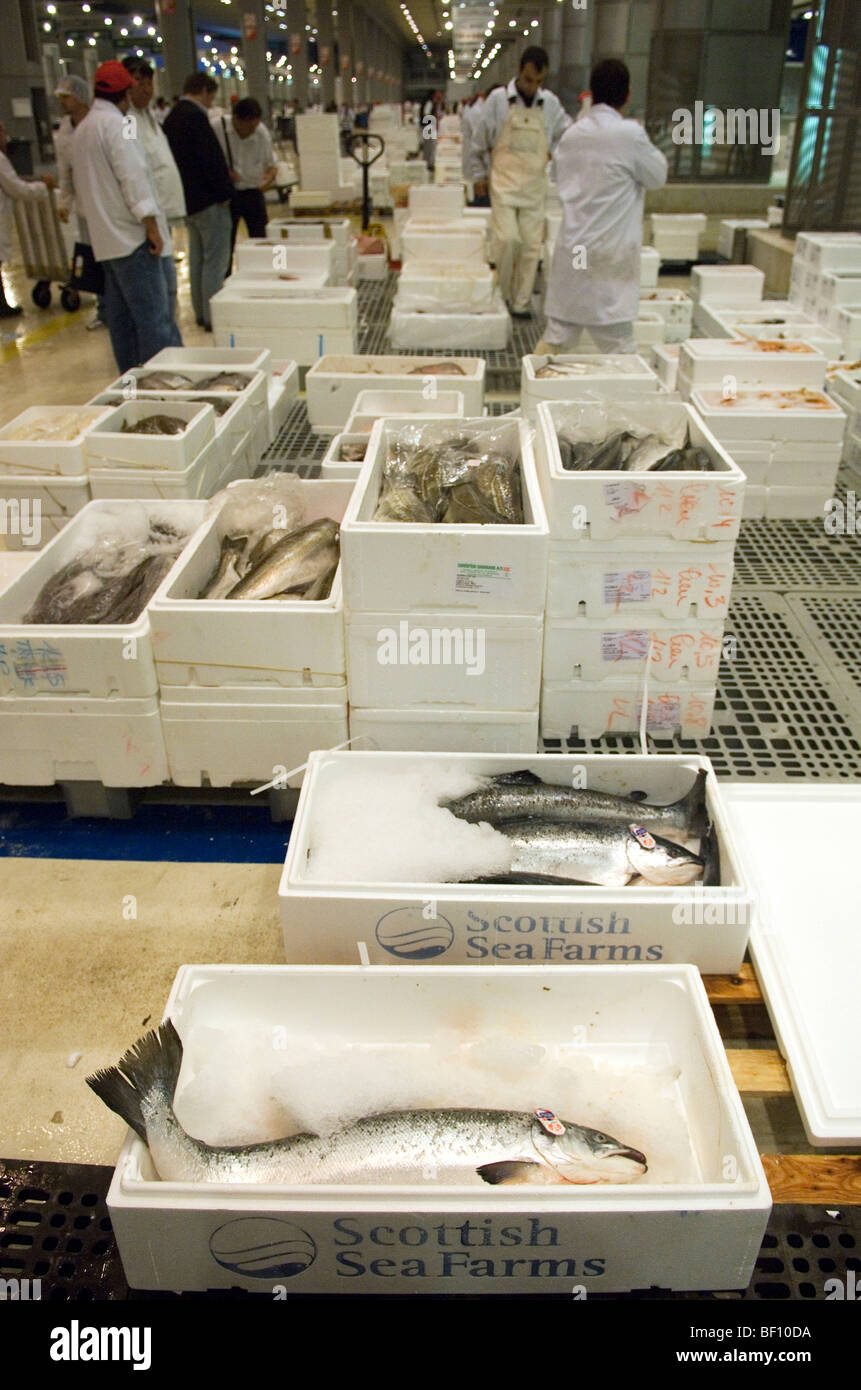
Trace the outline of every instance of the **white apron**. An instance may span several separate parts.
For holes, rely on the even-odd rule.
[[[490,180],[491,201],[516,208],[534,207],[537,202],[543,205],[546,198],[548,149],[546,128],[541,106],[536,102],[530,108],[511,103],[508,119],[493,150]]]

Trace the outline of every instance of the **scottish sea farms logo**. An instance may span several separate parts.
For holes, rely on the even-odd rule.
[[[394,909],[379,920],[376,927],[376,937],[381,947],[392,956],[409,961],[427,960],[444,954],[454,942],[454,930],[447,918],[437,914],[428,917],[419,905]]]
[[[249,1277],[264,1280],[289,1278],[302,1273],[312,1265],[317,1255],[317,1247],[311,1236],[300,1227],[273,1217],[231,1219],[212,1233],[209,1243],[210,1252],[217,1263],[227,1270]]]

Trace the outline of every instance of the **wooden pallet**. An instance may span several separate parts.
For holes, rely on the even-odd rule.
[[[746,962],[736,976],[704,976],[704,983],[720,1029],[733,1075],[743,1100],[750,1098],[792,1097],[792,1089],[785,1063],[779,1051],[764,1009],[764,1001],[752,965]],[[761,1157],[775,1203],[832,1205],[836,1207],[861,1203],[861,1156],[810,1152],[791,1154],[762,1152]],[[756,1048],[744,1044],[755,1040],[760,1044]]]

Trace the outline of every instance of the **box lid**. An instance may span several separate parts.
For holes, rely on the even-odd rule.
[[[858,1066],[856,1028],[861,956],[855,866],[861,822],[861,787],[837,785],[804,786],[793,784],[745,785],[723,783],[721,789],[748,874],[757,895],[750,940],[752,958],[811,1145],[861,1145],[861,1070]]]

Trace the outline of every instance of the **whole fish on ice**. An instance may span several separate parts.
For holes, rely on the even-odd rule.
[[[542,873],[567,876],[599,886],[622,887],[638,874],[649,884],[665,886],[686,885],[702,877],[706,866],[702,857],[667,839],[651,834],[641,823],[633,822],[629,825],[596,821],[581,825],[536,820],[506,823],[500,829],[514,843],[515,851],[510,872]]]
[[[627,1183],[647,1172],[646,1155],[606,1134],[560,1119],[544,1108],[531,1113],[505,1110],[455,1109],[400,1110],[364,1118],[326,1137],[303,1133],[278,1141],[231,1147],[209,1145],[188,1135],[174,1114],[173,1097],[182,1062],[182,1041],[170,1020],[140,1039],[117,1065],[86,1078],[91,1089],[133,1128],[147,1146],[162,1181],[292,1184],[374,1183],[395,1177],[418,1181],[432,1168],[448,1174],[475,1172],[490,1185]]]

